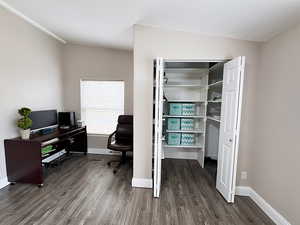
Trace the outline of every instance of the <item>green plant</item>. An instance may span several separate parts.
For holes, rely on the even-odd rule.
[[[24,107],[18,110],[18,111],[20,115],[24,117],[28,117],[30,115],[31,111],[31,109]]]
[[[28,117],[24,117],[20,119],[17,121],[17,126],[22,129],[25,130],[29,129],[32,125],[32,120]]]
[[[32,125],[32,121],[29,117],[30,113],[31,113],[31,109],[23,107],[24,108],[19,109],[18,111],[21,116],[23,116],[22,118],[17,121],[17,126],[22,129],[25,130],[29,129]]]

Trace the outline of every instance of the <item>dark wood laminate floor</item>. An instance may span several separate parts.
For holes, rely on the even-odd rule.
[[[215,190],[215,181],[205,170],[200,168],[196,161],[188,160],[176,160],[166,159],[163,164],[164,170],[163,179],[164,181],[160,199],[152,199],[152,189],[143,189],[131,188],[132,169],[127,166],[123,167],[115,176],[106,165],[111,156],[91,155],[86,157],[79,157],[67,161],[60,167],[53,169],[48,176],[43,188],[24,184],[18,184],[0,189],[0,224],[7,225],[39,225],[61,225],[65,224],[76,225],[107,225],[111,224],[118,225],[197,225],[248,225],[252,224],[263,225],[273,224],[259,208],[247,197],[236,197],[236,204],[227,204]]]

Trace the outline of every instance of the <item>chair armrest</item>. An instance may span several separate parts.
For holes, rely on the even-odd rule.
[[[109,135],[107,145],[108,148],[112,143],[113,142],[115,141],[115,137],[116,131],[113,132],[113,133]]]

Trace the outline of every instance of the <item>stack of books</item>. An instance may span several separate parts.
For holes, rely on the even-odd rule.
[[[44,147],[41,149],[42,157],[44,157],[48,155],[52,152],[56,150],[55,148],[54,150],[52,145],[47,145],[49,146]]]

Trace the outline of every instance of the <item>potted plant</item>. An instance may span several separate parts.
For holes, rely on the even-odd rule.
[[[32,121],[29,117],[30,113],[31,113],[31,109],[24,107],[20,109],[19,108],[18,112],[22,117],[17,121],[17,125],[20,129],[20,134],[22,139],[26,139],[25,140],[30,138],[30,129],[32,125]]]

